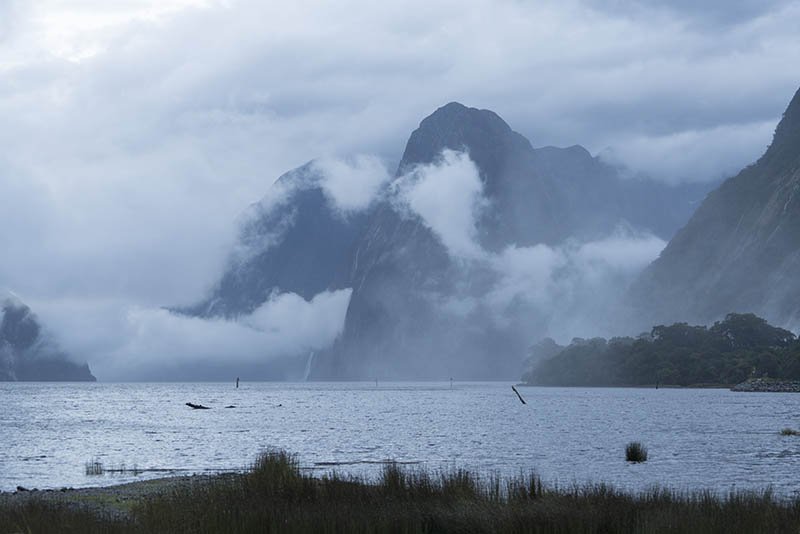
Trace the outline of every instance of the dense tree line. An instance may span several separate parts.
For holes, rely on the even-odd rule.
[[[736,384],[753,377],[767,377],[779,379],[800,379],[800,342],[792,332],[772,326],[765,320],[752,314],[730,314],[710,327],[677,323],[670,326],[656,325],[649,334],[643,334],[635,338],[628,337],[583,339],[575,338],[569,346],[555,348],[551,339],[535,346],[547,353],[532,370],[522,377],[528,383],[538,385],[583,386],[648,385]]]

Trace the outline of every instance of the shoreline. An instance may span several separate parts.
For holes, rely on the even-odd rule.
[[[58,489],[19,489],[15,491],[0,491],[0,507],[7,505],[20,505],[33,500],[40,500],[51,503],[65,505],[86,510],[101,516],[107,516],[115,520],[125,520],[131,517],[133,505],[145,498],[187,488],[192,485],[223,478],[235,473],[227,473],[186,475],[182,474],[152,478],[117,484],[79,488],[65,487]]]
[[[516,387],[547,388],[595,389],[732,389],[731,384],[712,383],[690,384],[685,386],[673,384],[660,384],[624,385],[562,385],[519,383],[514,386]]]
[[[732,391],[739,392],[765,392],[788,393],[800,393],[800,381],[792,380],[784,380],[764,378],[750,379],[744,382],[737,384],[731,388]]]
[[[793,532],[800,521],[800,497],[778,499],[767,489],[724,493],[656,487],[642,491],[626,491],[601,483],[563,487],[544,483],[534,472],[506,478],[460,470],[445,472],[407,470],[396,464],[388,464],[377,480],[332,475],[318,478],[302,472],[296,457],[281,451],[261,454],[249,471],[209,475],[173,476],[95,488],[0,492],[0,532],[70,532],[116,534],[171,532],[178,534],[267,532],[458,532],[635,532],[696,531],[743,533],[756,531]],[[700,523],[709,528],[698,530]]]

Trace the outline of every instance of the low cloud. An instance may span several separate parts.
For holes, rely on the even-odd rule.
[[[544,331],[547,335],[565,343],[575,335],[586,336],[628,334],[636,333],[627,331],[632,325],[619,324],[621,300],[629,283],[651,262],[658,257],[666,242],[650,233],[638,231],[621,225],[611,235],[595,241],[581,242],[570,240],[557,246],[509,247],[493,259],[493,267],[500,276],[498,282],[485,298],[496,317],[519,321],[518,313],[524,317],[524,310],[546,325]]]
[[[665,182],[675,183],[725,179],[735,175],[745,166],[756,161],[765,152],[775,127],[774,119],[743,124],[724,125],[702,130],[692,130],[653,136],[637,136],[618,140],[614,146],[599,153],[600,158],[612,164],[631,168]]]
[[[232,373],[243,366],[258,366],[280,358],[295,357],[330,345],[342,330],[351,289],[319,293],[310,302],[293,293],[276,294],[251,314],[238,320],[204,319],[177,315],[166,310],[132,306],[120,301],[87,300],[31,303],[45,323],[58,332],[61,345],[72,354],[89,363],[94,374],[101,380],[177,379],[190,373],[205,379],[226,379],[231,378],[202,375],[201,370],[227,368]]]
[[[389,182],[390,176],[386,167],[382,160],[376,156],[368,155],[358,155],[350,159],[334,158],[323,158],[313,161],[312,168],[320,174],[320,184],[335,208],[339,210],[344,214],[365,209],[374,201],[384,185]]]
[[[418,167],[395,183],[396,207],[402,213],[419,217],[441,241],[455,262],[464,281],[453,286],[465,288],[461,294],[431,296],[443,313],[466,318],[482,309],[489,311],[491,320],[503,327],[527,324],[529,329],[563,340],[577,334],[588,335],[605,334],[619,328],[614,322],[617,303],[633,277],[658,256],[667,242],[647,232],[622,224],[604,238],[585,242],[569,239],[557,246],[539,245],[523,247],[511,244],[497,254],[482,248],[478,241],[477,220],[490,203],[484,195],[477,169],[468,154],[445,151],[436,163]],[[475,285],[467,282],[489,271],[493,280],[486,290],[475,293]]]
[[[418,215],[441,241],[454,257],[473,260],[485,257],[485,253],[477,242],[477,218],[481,210],[486,207],[487,203],[482,194],[483,186],[476,166],[467,153],[444,150],[440,160],[430,165],[421,165],[392,184],[395,191],[395,205],[402,214],[408,210]]]

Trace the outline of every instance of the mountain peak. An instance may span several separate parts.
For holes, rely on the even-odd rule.
[[[433,163],[437,159],[443,150],[467,151],[484,174],[495,175],[510,154],[515,152],[532,153],[533,149],[527,139],[511,129],[501,117],[489,110],[468,107],[458,102],[451,102],[439,108],[421,122],[418,128],[411,134],[398,170],[398,175],[416,165]]]
[[[798,89],[785,111],[775,131],[772,143],[758,163],[772,166],[794,161],[800,154],[800,89]]]

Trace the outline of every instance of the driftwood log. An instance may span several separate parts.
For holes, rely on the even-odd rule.
[[[199,404],[195,404],[188,402],[187,401],[186,405],[194,409],[210,409],[210,408]]]

